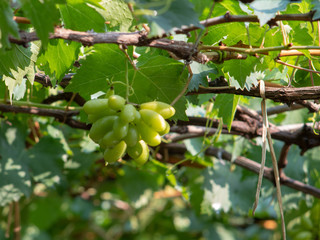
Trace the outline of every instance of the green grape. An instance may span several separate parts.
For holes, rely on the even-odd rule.
[[[88,114],[95,114],[104,110],[108,108],[108,99],[94,99],[86,102],[83,106],[83,110]]]
[[[120,118],[117,118],[114,123],[113,128],[114,136],[119,140],[123,139],[127,134],[128,133],[129,125],[128,123],[125,123],[120,120]]]
[[[158,113],[152,110],[146,109],[142,109],[139,111],[141,115],[143,121],[155,130],[155,131],[160,132],[164,131],[166,128],[166,122],[162,116]]]
[[[139,141],[139,142],[142,148],[142,152],[141,153],[137,158],[133,158],[133,160],[138,164],[136,165],[143,166],[141,165],[145,164],[149,157],[149,149],[146,143],[142,140]]]
[[[132,146],[136,145],[140,138],[140,135],[136,127],[136,126],[130,124],[129,127],[127,135],[122,139],[126,142],[126,143],[128,147],[134,147]]]
[[[133,121],[135,118],[136,112],[137,112],[136,108],[132,105],[130,104],[126,104],[122,110],[120,114],[120,119],[124,122],[128,123]]]
[[[102,149],[103,148],[111,147],[119,143],[119,141],[115,136],[114,132],[112,131],[108,131],[110,132],[107,132],[99,142],[99,143]]]
[[[116,115],[117,113],[117,112],[109,108],[108,108],[104,110],[93,114],[88,114],[88,121],[92,123],[93,123],[99,119],[105,116],[109,116]]]
[[[113,125],[115,121],[118,117],[116,116],[107,116],[102,118],[101,118],[94,123],[93,124],[89,132],[89,135],[92,140],[97,143],[98,143],[101,138],[105,135],[105,133],[111,130]]]
[[[138,124],[141,120],[141,115],[138,110],[137,112],[136,110],[135,115],[135,117],[133,121],[133,123]]]
[[[168,122],[164,122],[166,123],[166,128],[162,131],[158,132],[160,136],[162,136],[170,132],[170,126]]]
[[[118,95],[113,95],[108,98],[109,101],[108,102],[109,107],[114,110],[117,111],[121,110],[124,107],[125,103],[125,99],[122,97]]]
[[[128,146],[127,148],[127,152],[130,157],[134,159],[138,158],[142,153],[143,149],[142,142],[146,143],[142,140],[140,140],[140,141],[136,143],[137,144],[131,147]]]
[[[144,140],[148,145],[152,146],[156,146],[160,144],[161,142],[161,138],[159,134],[153,129],[147,125],[147,124],[142,121],[140,121],[138,125],[137,123],[137,128],[141,136],[142,140]]]
[[[152,110],[158,113],[165,119],[167,119],[171,117],[175,114],[175,109],[170,105],[166,103],[157,101],[152,101],[154,102],[150,102],[144,103],[140,105],[140,109],[147,109]]]
[[[112,148],[107,148],[104,153],[104,157],[105,161],[109,163],[117,161],[119,159],[125,154],[126,148],[127,147],[125,142],[123,141],[120,142]]]

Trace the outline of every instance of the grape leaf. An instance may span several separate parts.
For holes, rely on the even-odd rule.
[[[59,5],[60,12],[65,26],[67,28],[79,31],[87,31],[104,32],[106,31],[105,22],[104,18],[93,8],[89,6],[85,2],[81,1],[77,1],[67,0],[67,4],[63,5]]]
[[[46,47],[49,40],[49,33],[54,31],[54,24],[58,23],[59,19],[59,12],[55,5],[57,1],[53,0],[48,0],[44,1],[36,0],[20,0],[21,4],[21,7],[27,18],[29,18],[34,27],[36,31],[38,36],[42,42],[44,48]]]
[[[4,75],[3,78],[7,87],[8,87],[10,100],[12,99],[12,95],[15,91],[15,98],[19,99],[23,97],[26,89],[23,83],[25,76],[33,84],[35,74],[34,69],[34,65],[38,51],[38,47],[32,43],[30,49],[28,49],[15,45],[12,50],[5,52],[0,53],[0,73],[1,75],[1,70]],[[6,58],[1,58],[1,55]]]
[[[158,190],[162,181],[164,180],[163,175],[154,173],[147,171],[143,171],[127,166],[123,166],[123,170],[125,174],[119,179],[119,184],[133,203],[135,207],[139,208],[147,203],[152,197],[152,192]]]
[[[227,166],[229,166],[229,162],[226,166],[222,163],[215,159],[214,168],[208,168],[203,171],[204,180],[203,185],[204,195],[202,205],[202,212],[210,215],[214,212],[218,212],[222,210],[228,212],[232,209],[242,214],[246,213],[251,207],[254,199],[254,195],[256,188],[256,181],[252,181],[252,178],[246,178],[245,180],[241,180],[242,173],[241,172],[242,170],[237,168],[231,172]]]
[[[62,156],[65,152],[62,145],[59,140],[47,136],[40,138],[40,141],[27,151],[25,158],[25,161],[27,161],[30,168],[33,179],[37,182],[43,182],[46,186],[51,187],[55,184],[60,184],[63,178],[62,169]]]
[[[231,130],[231,126],[234,116],[239,99],[239,97],[238,95],[228,94],[219,94],[216,98],[216,99],[214,103],[214,109],[217,109],[218,111],[218,116],[221,117],[222,117],[224,125],[225,124],[227,124],[228,128],[228,132],[229,131]]]
[[[3,1],[0,1],[0,50],[11,47],[11,45],[8,38],[9,34],[17,38],[19,38],[18,27],[17,23],[13,20],[13,12],[11,8],[10,9],[9,1],[5,0],[1,0]],[[1,50],[0,53],[1,55]]]
[[[211,65],[211,66],[208,64],[206,65],[195,62],[193,62],[190,66],[193,74],[192,78],[189,84],[188,89],[190,91],[194,90],[198,90],[199,86],[199,85],[208,86],[208,79],[205,77],[207,77],[209,73],[216,74],[217,74],[217,70],[215,66]]]
[[[262,26],[267,23],[270,19],[274,18],[277,12],[280,11],[285,10],[287,6],[290,2],[290,0],[256,0],[251,3],[250,2],[250,7],[254,10],[254,14],[258,17],[260,22],[260,26]]]
[[[157,2],[157,6],[155,7],[148,1],[138,1],[141,3],[136,6],[142,8],[140,11],[148,21],[151,29],[150,36],[155,36],[162,35],[166,33],[173,33],[174,28],[180,28],[183,26],[194,26],[203,27],[199,22],[197,13],[194,11],[194,7],[191,2],[187,0],[173,1],[162,0]],[[148,9],[148,11],[144,9],[145,5]]]
[[[110,24],[108,24],[108,28],[111,27],[113,28],[116,27],[122,32],[128,31],[130,26],[131,26],[133,19],[132,13],[130,11],[127,4],[122,0],[115,1],[103,0],[99,3],[104,7],[105,10],[100,9],[96,9],[105,19],[105,20],[110,22]]]
[[[75,60],[77,60],[81,44],[76,42],[71,42],[69,43],[61,39],[51,39],[47,47],[46,51],[42,52],[38,59],[37,65],[41,67],[42,66],[46,73],[51,76],[55,76],[56,79],[60,80],[65,74],[73,65]],[[59,59],[59,61],[56,60]]]
[[[223,72],[228,72],[230,76],[234,77],[239,83],[239,84],[242,89],[245,85],[246,80],[248,76],[249,76],[251,72],[254,72],[254,66],[259,63],[259,59],[253,57],[249,57],[245,60],[230,60],[225,62],[223,68]]]
[[[314,6],[313,10],[315,10],[315,12],[313,16],[313,20],[315,20],[320,19],[320,1],[318,0],[313,0],[312,3]]]
[[[293,23],[290,25],[293,29],[294,30],[290,32],[293,36],[293,41],[294,45],[313,45],[314,43],[313,37],[311,36],[309,31],[307,27],[307,24],[303,23]]]
[[[31,180],[26,162],[24,160],[23,155],[25,146],[26,128],[20,124],[16,120],[9,125],[2,121],[0,127],[1,128],[0,135],[0,202],[0,206],[4,206],[13,201],[18,201],[22,195],[29,196],[31,192]]]
[[[129,100],[136,103],[142,103],[148,101],[159,100],[170,104],[182,90],[184,86],[184,81],[186,77],[186,71],[182,74],[183,64],[179,62],[163,56],[155,56],[143,61],[142,65],[138,64],[139,71],[135,71],[132,66],[128,63],[128,76],[133,92]],[[126,72],[126,63],[127,59],[125,55],[120,51],[116,45],[96,45],[94,48],[94,53],[86,57],[86,60],[81,62],[82,65],[73,78],[66,91],[78,92],[87,98],[91,95],[99,91],[107,91],[108,87],[106,79],[113,80],[116,93],[125,97],[126,91],[126,87],[122,84],[126,84],[125,76]],[[185,99],[183,96],[174,106],[177,111],[175,117],[183,119],[186,119],[185,110]]]
[[[246,29],[243,23],[239,23],[235,22],[236,23],[221,24],[213,26],[212,26],[208,29],[208,33],[200,40],[204,43],[202,44],[211,45],[216,45],[221,41],[227,45],[233,45],[240,41],[240,40],[247,39]]]

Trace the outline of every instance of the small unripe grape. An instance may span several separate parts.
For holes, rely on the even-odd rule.
[[[138,124],[141,120],[141,115],[138,110],[137,112],[136,110],[135,115],[135,117],[133,121],[133,123]]]
[[[108,106],[112,109],[116,111],[119,111],[120,110],[124,107],[125,103],[125,99],[122,97],[118,95],[111,95],[108,99]]]
[[[120,114],[120,119],[124,122],[128,123],[133,121],[135,118],[135,116],[137,111],[134,106],[130,104],[126,104],[122,110]]]
[[[105,96],[106,99],[113,95],[114,95],[115,91],[114,93],[114,89],[112,85],[108,90]]]
[[[152,110],[158,113],[165,119],[167,119],[171,117],[175,114],[175,109],[170,105],[166,103],[157,101],[152,101],[154,102],[150,102],[144,103],[140,105],[140,109],[147,109]]]
[[[149,149],[146,143],[142,140],[140,140],[139,143],[141,144],[142,148],[142,152],[137,158],[133,158],[133,160],[138,164],[136,165],[143,166],[141,165],[145,164],[149,157]]]
[[[128,148],[129,147],[133,147],[132,146],[136,145],[140,138],[140,135],[136,126],[130,124],[129,127],[127,135],[122,139],[127,143]]]
[[[127,123],[122,122],[120,119],[121,118],[117,118],[114,123],[113,128],[114,136],[119,140],[123,139],[127,134],[128,132],[129,124]]]
[[[137,128],[141,136],[142,140],[144,140],[148,145],[152,146],[156,146],[160,144],[161,142],[161,138],[159,134],[153,129],[147,125],[147,124],[142,121],[141,120],[139,124],[137,124]]]
[[[83,106],[83,110],[88,114],[95,114],[104,110],[108,108],[108,99],[94,99],[86,102]]]
[[[155,131],[160,132],[165,130],[166,126],[166,122],[162,116],[158,113],[152,110],[146,109],[142,109],[138,112],[140,112],[142,119],[145,123],[154,129]]]
[[[109,163],[114,162],[121,158],[125,153],[126,149],[126,143],[123,141],[120,142],[112,148],[107,148],[104,153],[104,157],[105,161]]]
[[[92,140],[97,143],[98,143],[101,138],[105,135],[105,133],[111,130],[115,120],[119,117],[116,116],[108,116],[101,118],[94,123],[93,124],[89,132],[89,135]]]

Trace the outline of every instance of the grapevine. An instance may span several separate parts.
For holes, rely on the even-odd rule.
[[[88,121],[93,124],[89,132],[89,136],[95,143],[99,144],[100,148],[103,152],[104,158],[106,164],[114,162],[123,157],[126,153],[140,166],[144,164],[149,158],[149,150],[148,145],[153,147],[158,146],[161,142],[161,136],[170,132],[170,125],[165,119],[172,117],[175,113],[175,109],[170,105],[166,103],[158,101],[147,102],[140,105],[129,103],[121,96],[114,94],[113,88],[110,88],[106,95],[106,98],[100,99],[93,99],[88,101],[84,104],[83,109],[88,116]]]

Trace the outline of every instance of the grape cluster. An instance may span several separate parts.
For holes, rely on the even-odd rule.
[[[161,136],[169,132],[171,128],[166,120],[175,114],[175,109],[168,104],[159,101],[155,101],[144,103],[137,107],[132,104],[127,104],[124,98],[118,95],[111,94],[108,98],[88,100],[84,105],[83,109],[88,115],[88,121],[93,123],[89,133],[90,138],[95,142],[99,144],[104,153],[104,158],[107,163],[114,162],[123,156],[127,152],[130,157],[139,165],[143,165],[149,158],[149,150],[148,145],[153,146],[158,146],[161,142]]]

